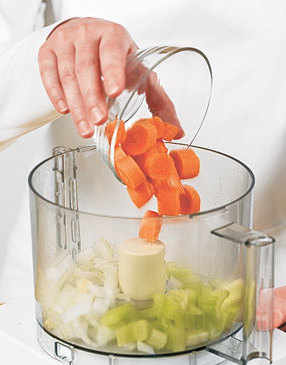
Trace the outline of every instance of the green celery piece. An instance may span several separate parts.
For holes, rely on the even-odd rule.
[[[153,299],[154,304],[153,305],[154,308],[157,313],[157,318],[160,317],[161,312],[164,304],[165,296],[164,294],[154,294]]]
[[[161,315],[167,319],[173,321],[177,318],[179,314],[182,314],[182,310],[179,303],[171,296],[170,295],[166,295],[164,299],[164,301],[161,312]]]
[[[217,314],[221,311],[221,307],[223,303],[228,296],[229,294],[228,290],[222,289],[217,289],[213,290],[209,287],[205,286],[202,289],[202,290],[201,294],[198,299],[198,304],[199,308],[203,310],[206,313],[213,313]]]
[[[122,326],[122,325],[132,321],[137,318],[136,317],[136,311],[135,307],[131,304],[130,303],[126,303],[126,304],[121,305],[111,309],[105,313],[101,320],[101,324],[107,327],[115,329]]]
[[[135,338],[133,330],[133,327],[130,325],[132,324],[128,324],[116,330],[117,345],[120,346],[118,347],[131,343],[135,342]]]
[[[183,321],[184,328],[190,330],[201,330],[206,328],[206,317],[203,311],[197,307],[193,305],[190,305],[188,309],[184,312]]]
[[[192,331],[187,333],[186,339],[186,343],[187,347],[194,347],[199,346],[207,342],[209,338],[209,334],[207,331],[203,330],[195,330],[197,331]]]
[[[186,348],[186,338],[185,331],[182,329],[178,328],[174,326],[169,326],[169,327],[166,331],[168,337],[167,340],[165,347],[166,350],[175,351],[173,352],[184,351]]]
[[[190,288],[197,291],[200,291],[203,285],[200,279],[194,275],[190,269],[178,266],[175,262],[170,262],[166,264],[167,276],[169,278],[173,277],[172,276],[178,280],[182,283],[183,289]]]
[[[158,313],[157,309],[153,306],[152,307],[144,309],[141,309],[137,310],[138,319],[139,318],[141,319],[154,320],[158,318]]]
[[[224,311],[222,311],[222,326],[225,330],[229,330],[232,327],[238,316],[241,311],[241,306],[239,305],[237,306],[233,306]]]
[[[132,323],[130,324],[133,326],[133,330],[136,341],[143,341],[147,338],[150,331],[150,325],[147,320],[142,319],[144,320],[139,320]]]
[[[221,288],[229,291],[229,295],[224,302],[222,306],[222,311],[227,311],[233,307],[242,306],[243,292],[243,281],[242,279],[238,279],[225,284],[221,287]]]
[[[117,341],[117,345],[119,346],[123,346],[129,343],[146,340],[150,331],[150,326],[147,320],[139,320],[134,322],[133,322],[126,325],[122,327],[117,329],[116,333]]]
[[[173,297],[177,302],[179,302],[183,310],[186,310],[190,304],[196,304],[197,302],[198,296],[198,292],[194,290],[190,289],[181,289],[177,290],[171,290],[169,293],[169,295]]]
[[[210,287],[204,286],[201,295],[198,299],[198,306],[205,314],[205,323],[210,327],[215,328],[218,332],[222,333],[224,326],[221,307],[223,303],[229,295],[228,291],[224,289],[211,289]]]
[[[166,344],[167,340],[167,334],[154,328],[152,328],[150,334],[146,340],[145,342],[149,345],[153,347],[155,350],[159,350],[163,348]]]

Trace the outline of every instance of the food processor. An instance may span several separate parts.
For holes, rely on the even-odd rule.
[[[130,56],[126,68],[126,90],[117,98],[108,100],[110,120],[123,119],[127,127],[139,119],[155,114],[172,123],[176,118],[182,125],[186,136],[165,144],[169,151],[180,148],[192,148],[200,159],[200,172],[198,176],[185,181],[199,192],[201,199],[201,210],[193,214],[146,218],[152,220],[160,219],[162,226],[158,243],[142,242],[138,235],[144,211],[157,209],[156,200],[152,199],[140,209],[134,206],[126,191],[126,186],[116,179],[112,170],[96,144],[74,148],[55,147],[52,156],[38,164],[29,176],[37,330],[39,343],[49,355],[66,364],[135,364],[149,361],[149,363],[220,364],[226,359],[239,364],[270,364],[272,357],[272,304],[274,239],[266,234],[252,230],[254,174],[243,162],[223,153],[192,145],[208,109],[212,82],[211,66],[207,58],[199,49],[184,47],[155,47]],[[269,298],[261,326],[257,318],[257,310],[262,290]],[[170,107],[166,116],[166,102]]]

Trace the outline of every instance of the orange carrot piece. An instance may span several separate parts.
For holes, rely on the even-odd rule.
[[[164,122],[164,129],[161,135],[159,136],[163,139],[167,141],[171,141],[175,138],[179,131],[178,127],[176,127],[176,126],[166,122]]]
[[[180,194],[180,214],[190,214],[195,213],[200,211],[200,202],[201,204],[200,196],[196,189],[194,187],[187,185],[183,185],[184,190],[186,194]]]
[[[159,139],[155,142],[157,143],[146,152],[142,154],[133,157],[138,164],[144,173],[146,174],[146,171],[144,166],[147,158],[150,154],[157,153],[167,153],[168,150],[167,149],[163,141]]]
[[[192,178],[198,175],[200,170],[200,161],[198,157],[194,151],[190,148],[186,148],[184,149],[178,149],[170,151],[169,155],[171,156],[173,160],[179,176],[182,179]]]
[[[157,180],[162,180],[167,179],[170,175],[175,174],[177,174],[174,163],[172,159],[168,154],[164,153],[153,153],[151,154],[149,153],[145,161],[144,165],[144,169],[149,178]]]
[[[151,242],[156,242],[158,239],[160,232],[162,224],[162,218],[157,212],[149,210],[147,210],[142,219],[141,222],[139,233],[139,237],[147,240]]]
[[[148,123],[140,122],[136,122],[131,128],[127,130],[126,134],[126,138],[122,145],[123,150],[128,154],[132,156],[138,155],[144,153],[150,149],[150,148],[156,144],[157,136],[157,131],[154,125]]]
[[[184,194],[184,190],[178,175],[172,174],[167,178],[163,180],[160,180],[150,179],[150,183],[153,185],[155,197],[161,190],[178,190],[182,193]]]
[[[174,190],[161,190],[157,192],[157,202],[158,210],[159,214],[166,215],[177,216],[180,212],[180,191],[181,190],[178,189]]]
[[[136,189],[138,187],[146,181],[146,178],[144,174],[140,168],[131,156],[127,155],[126,156],[116,160],[115,163],[115,168],[118,175],[124,184],[125,184],[132,189]]]
[[[116,146],[115,149],[115,153],[114,158],[115,162],[116,162],[127,156],[127,155],[120,146]]]
[[[144,182],[135,189],[128,187],[127,188],[128,193],[134,204],[139,208],[141,207],[150,200],[153,195],[154,191],[153,187],[147,180]]]
[[[161,136],[164,132],[165,126],[163,121],[159,117],[155,116],[147,120],[150,123],[154,125],[157,131],[157,138],[161,138]]]
[[[123,121],[121,120],[119,124],[119,125],[116,138],[116,145],[125,141],[126,137],[125,126]],[[109,143],[111,143],[111,140],[117,123],[117,119],[113,121],[108,123],[105,130],[105,133],[108,139]]]

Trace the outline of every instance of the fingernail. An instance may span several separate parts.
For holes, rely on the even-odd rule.
[[[92,133],[91,127],[89,123],[85,121],[81,121],[78,126],[79,131],[81,136],[85,137],[86,136],[90,135],[91,131]]]
[[[95,124],[96,123],[100,122],[104,117],[104,114],[101,109],[97,107],[93,107],[91,111],[91,114],[92,120]]]
[[[118,93],[119,87],[112,79],[111,81],[107,82],[106,82],[105,86],[106,92],[109,96],[113,96]]]
[[[60,100],[57,105],[58,105],[58,108],[61,113],[67,112],[68,111],[68,107],[65,101],[64,100]]]

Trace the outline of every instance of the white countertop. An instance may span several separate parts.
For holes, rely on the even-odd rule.
[[[38,343],[36,337],[36,325],[34,313],[33,282],[31,250],[27,247],[20,246],[19,243],[10,245],[6,252],[5,258],[0,264],[0,300],[6,303],[0,307],[0,363],[4,365],[15,365],[19,364],[28,365],[57,365],[56,361],[43,352]],[[286,284],[286,231],[285,226],[274,231],[268,232],[277,239],[276,252],[276,286]],[[286,333],[275,329],[274,338],[274,365],[285,365],[286,361]]]

